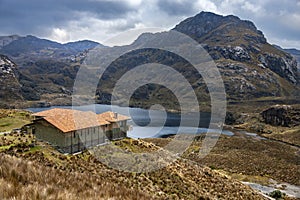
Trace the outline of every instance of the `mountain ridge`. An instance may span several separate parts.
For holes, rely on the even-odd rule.
[[[217,66],[223,78],[228,101],[236,101],[253,100],[263,98],[293,98],[298,94],[299,74],[296,67],[296,60],[289,54],[275,48],[267,42],[262,32],[258,30],[253,23],[246,20],[241,20],[237,17],[231,16],[223,16],[211,13],[203,12],[195,16],[187,19],[181,22],[172,29],[185,34],[193,38],[200,43],[205,50],[209,53]],[[196,76],[193,76],[194,72],[190,71],[191,68],[179,58],[167,59],[170,55],[166,53],[148,50],[143,51],[139,51],[136,56],[131,56],[129,53],[127,58],[123,57],[119,63],[115,65],[111,65],[111,71],[119,71],[118,73],[122,74],[136,66],[150,62],[157,62],[161,64],[171,65],[175,69],[184,75],[193,80],[192,85],[198,95],[198,99],[202,101],[209,101],[209,96],[205,83]],[[136,39],[134,43],[126,47],[133,48],[146,46],[150,44],[163,44],[164,38],[168,32],[161,33],[145,33]],[[133,104],[138,107],[142,101],[144,104],[147,100],[150,107],[152,103],[151,99],[164,95],[159,92],[162,88],[156,87],[146,87],[137,92],[136,96],[139,100]],[[98,94],[99,102],[104,102],[109,103],[109,98],[106,97],[112,92],[107,89],[113,86],[114,80],[119,78],[118,75],[114,76],[110,75],[110,83],[105,86],[105,81],[100,82],[105,89],[100,88]],[[122,47],[110,48],[109,55],[118,52]],[[163,103],[173,101],[170,99],[164,99]],[[209,29],[204,27],[213,24]],[[122,67],[122,62],[127,67]],[[148,53],[153,55],[147,57]],[[222,21],[217,23],[214,21]],[[125,70],[120,72],[123,68]]]
[[[188,18],[179,23],[172,29],[188,35],[202,45],[215,62],[223,78],[227,95],[228,101],[239,101],[263,98],[295,98],[298,93],[299,76],[296,60],[288,53],[269,44],[261,31],[257,29],[254,23],[232,15],[223,16],[208,12],[202,12],[192,17]],[[0,37],[0,44],[9,41],[11,42],[0,49],[0,53],[7,55],[17,64],[21,75],[19,81],[30,90],[27,94],[35,94],[34,98],[29,95],[25,100],[43,100],[58,104],[54,99],[69,99],[72,93],[74,80],[77,72],[92,47],[97,45],[109,55],[119,51],[118,49],[136,46],[142,47],[145,43],[159,42],[167,32],[162,33],[143,33],[130,45],[126,46],[101,48],[103,45],[86,40],[62,44],[32,36],[20,37],[16,36]],[[151,50],[139,50],[136,55],[127,54],[113,63],[108,71],[100,81],[96,94],[96,103],[110,103],[111,88],[120,75],[140,64],[155,62],[172,66],[192,80],[190,83],[197,93],[201,101],[209,101],[209,96],[204,82],[192,73],[191,68],[178,57],[172,59],[168,53]],[[146,86],[133,95],[133,106],[147,107],[153,103],[155,97],[164,96],[162,87],[150,87]],[[20,41],[25,43],[26,45],[13,51],[13,47],[17,48]],[[166,98],[162,102],[170,103],[171,99]],[[37,46],[33,45],[36,41],[40,42]],[[147,105],[140,105],[148,100]]]
[[[65,55],[71,55],[79,53],[96,47],[97,46],[104,46],[97,42],[92,41],[88,40],[82,40],[73,42],[63,43],[65,44],[46,39],[42,39],[32,35],[28,35],[23,37],[15,35],[10,36],[0,36],[0,49],[0,53],[13,57],[17,57],[22,54],[26,54],[30,52],[39,53],[46,52],[51,50],[56,51],[65,51]]]

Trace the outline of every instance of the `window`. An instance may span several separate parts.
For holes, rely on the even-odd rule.
[[[75,132],[73,132],[73,136],[75,139],[76,135]]]

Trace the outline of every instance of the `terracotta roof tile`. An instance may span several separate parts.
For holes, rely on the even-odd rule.
[[[32,115],[41,117],[59,129],[64,132],[68,132],[72,131],[86,128],[99,126],[103,125],[110,124],[110,122],[93,112],[87,111],[89,112],[77,111],[79,110],[63,109],[57,108],[49,110],[40,112],[39,112]]]
[[[128,120],[131,119],[128,116],[122,115],[118,113],[114,113],[114,112],[109,111],[104,113],[98,114],[99,117],[104,119],[105,120],[109,122],[116,122]]]

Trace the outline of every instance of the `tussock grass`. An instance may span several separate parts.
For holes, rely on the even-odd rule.
[[[118,171],[107,166],[102,163],[93,155],[87,151],[77,155],[65,155],[61,154],[46,144],[42,143],[37,143],[38,147],[28,148],[24,144],[13,146],[0,155],[0,199],[90,199],[254,199],[262,199],[264,198],[248,187],[219,173],[215,172],[208,168],[186,160],[180,159],[156,171],[145,173],[138,173]],[[150,152],[158,148],[154,143],[141,140],[124,139],[120,141],[115,142],[115,144],[130,151],[141,152]]]
[[[296,185],[300,185],[300,160],[299,149],[293,147],[289,145],[280,142],[265,140],[261,140],[245,136],[234,136],[230,137],[226,136],[221,136],[213,150],[204,159],[200,159],[194,154],[185,154],[186,158],[196,161],[197,163],[209,166],[214,166],[214,169],[223,170],[232,174],[239,174],[249,176],[248,178],[258,176],[263,179],[266,178],[271,178],[280,182],[285,182]],[[202,142],[196,142],[190,147],[196,146],[200,146]]]
[[[29,162],[18,158],[3,154],[0,154],[0,199],[24,199],[28,200],[51,199],[55,200],[76,199],[150,199],[150,197],[137,191],[136,191],[101,180],[101,181],[95,177],[87,173],[71,172],[56,169],[43,166],[33,162]]]

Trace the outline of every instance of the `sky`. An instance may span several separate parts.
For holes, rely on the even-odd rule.
[[[88,39],[103,43],[113,37],[123,32],[142,29],[157,28],[168,30],[172,28],[181,21],[187,18],[195,15],[202,11],[208,11],[223,15],[233,14],[243,19],[249,20],[254,22],[258,29],[263,31],[269,43],[279,45],[285,48],[295,48],[300,49],[300,0],[191,0],[58,0],[0,0],[0,35],[34,35],[43,38],[49,39],[63,43],[73,41]]]

